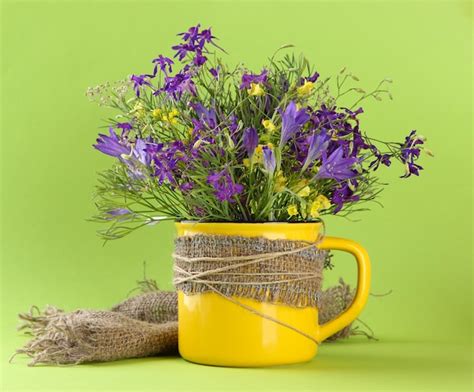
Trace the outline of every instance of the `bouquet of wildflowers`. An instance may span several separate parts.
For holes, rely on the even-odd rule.
[[[131,76],[126,80],[90,88],[86,94],[101,105],[112,107],[120,113],[108,122],[108,133],[100,134],[94,148],[114,158],[113,167],[101,173],[96,195],[97,220],[108,223],[108,228],[99,232],[107,239],[119,238],[140,227],[164,220],[192,220],[208,222],[302,222],[319,221],[324,214],[338,214],[344,216],[362,209],[360,203],[375,200],[383,185],[373,173],[381,166],[390,166],[395,159],[406,168],[402,177],[418,175],[422,167],[416,162],[424,148],[424,138],[412,130],[403,142],[384,142],[368,136],[361,129],[359,118],[363,112],[360,102],[368,98],[391,97],[387,87],[391,80],[384,79],[373,91],[367,92],[356,86],[358,78],[343,69],[333,78],[322,79],[303,56],[280,55],[290,44],[278,49],[260,72],[253,72],[242,65],[230,68],[218,56],[219,51],[225,53],[209,29],[202,29],[199,24],[180,34],[181,42],[172,48],[175,52],[173,59],[160,55],[154,59],[152,73]],[[352,95],[353,103],[340,104]]]

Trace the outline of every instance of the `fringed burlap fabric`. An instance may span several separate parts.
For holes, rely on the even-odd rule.
[[[133,319],[117,312],[79,310],[69,313],[65,313],[53,307],[48,307],[43,314],[36,316],[32,313],[19,316],[26,322],[21,328],[29,330],[34,338],[21,349],[17,350],[17,354],[25,354],[33,358],[29,365],[35,365],[39,363],[50,364],[78,364],[86,362],[112,361],[119,359],[143,357],[159,354],[177,353],[178,328],[177,321],[169,322],[162,324],[155,324]]]
[[[177,292],[151,291],[126,300],[113,307],[113,311],[99,311],[79,310],[67,313],[50,305],[42,312],[34,306],[28,313],[18,315],[23,323],[18,328],[32,337],[23,348],[17,350],[16,354],[26,354],[32,359],[29,365],[46,364],[62,365],[104,361],[151,356],[178,352]],[[321,292],[319,311],[320,322],[326,322],[335,317],[352,302],[353,294],[348,285],[342,282],[337,286]],[[358,333],[356,329],[347,327],[344,333],[335,334],[336,339]]]
[[[175,287],[187,294],[192,294],[213,291],[227,298],[234,296],[244,297],[267,302],[276,302],[295,307],[317,306],[322,283],[322,274],[328,251],[318,249],[316,245],[298,241],[280,240],[270,240],[263,238],[251,238],[235,236],[195,235],[179,237],[175,240],[174,265],[175,276],[174,281]]]

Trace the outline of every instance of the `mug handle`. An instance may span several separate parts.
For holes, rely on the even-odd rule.
[[[343,329],[355,320],[361,312],[367,301],[369,293],[370,285],[371,269],[369,256],[366,250],[356,242],[351,240],[335,237],[325,237],[318,246],[320,249],[333,250],[339,250],[347,252],[353,255],[357,261],[358,271],[358,280],[356,294],[350,306],[336,318],[320,326],[318,336],[318,341],[321,342],[330,336]]]

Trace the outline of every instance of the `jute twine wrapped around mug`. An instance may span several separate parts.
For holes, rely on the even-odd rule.
[[[277,303],[295,307],[317,306],[321,292],[323,269],[328,252],[317,248],[319,240],[315,243],[286,240],[271,240],[261,237],[252,237],[205,235],[179,236],[175,241],[175,251],[173,255],[175,263],[174,270],[175,274],[174,281],[176,289],[190,295],[205,292],[214,292],[249,311],[297,332],[318,344],[320,343],[313,337],[287,323],[260,312],[253,308],[240,302],[236,297],[244,297],[264,302]]]

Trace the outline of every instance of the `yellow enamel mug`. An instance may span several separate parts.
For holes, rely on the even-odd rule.
[[[210,292],[187,295],[178,291],[179,349],[180,355],[185,359],[196,363],[221,366],[246,367],[268,366],[303,362],[311,360],[317,353],[318,346],[315,342],[304,335],[271,320],[254,313],[216,293]],[[357,243],[351,240],[333,237],[325,237],[318,246],[321,249],[341,250],[350,253],[355,257],[358,268],[358,282],[355,298],[349,308],[335,319],[322,325],[318,325],[318,309],[314,307],[298,308],[280,304],[262,302],[247,298],[234,297],[238,302],[307,334],[320,342],[348,325],[357,318],[368,298],[370,282],[370,264],[369,257],[365,249]],[[281,239],[313,242],[317,241],[322,225],[318,223],[209,223],[181,222],[176,224],[178,236],[188,236],[200,234],[253,237],[262,237],[273,240]]]

